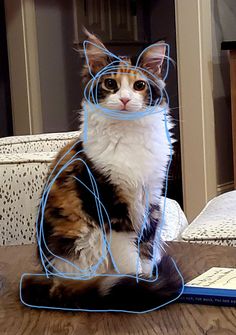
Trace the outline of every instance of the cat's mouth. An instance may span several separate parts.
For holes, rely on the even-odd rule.
[[[123,111],[127,112],[128,111],[132,111],[132,106],[131,106],[127,104],[121,104],[123,105],[119,106],[119,110],[122,112]]]
[[[104,109],[106,110],[117,111],[122,113],[123,111],[124,113],[131,112],[129,113],[141,111],[146,107],[142,105],[141,106],[137,104],[125,104],[109,103],[103,102],[99,104],[101,109],[105,108]]]

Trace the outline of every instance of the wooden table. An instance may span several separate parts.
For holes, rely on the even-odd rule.
[[[18,288],[20,276],[24,272],[29,272],[37,270],[37,262],[35,256],[35,246],[13,246],[9,247],[0,247],[0,334],[13,335],[46,335],[56,334],[65,335],[76,334],[80,335],[95,334],[114,334],[177,335],[205,334],[210,335],[223,334],[221,335],[236,334],[236,309],[231,307],[223,307],[183,304],[178,303],[170,305],[158,311],[142,315],[133,315],[109,313],[91,313],[51,311],[31,309],[21,305],[18,296]],[[236,267],[236,248],[182,243],[170,243],[170,253],[175,257],[187,281],[213,266]]]
[[[230,64],[230,73],[231,93],[231,104],[232,124],[232,130],[233,150],[233,154],[234,174],[234,187],[236,190],[236,41],[223,41],[221,45],[221,49],[224,50],[229,50]]]

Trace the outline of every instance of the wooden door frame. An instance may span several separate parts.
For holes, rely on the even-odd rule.
[[[180,114],[180,129],[182,170],[184,205],[184,209],[190,222],[196,216],[210,199],[217,195],[216,153],[215,134],[215,127],[212,88],[213,83],[212,56],[212,34],[211,30],[212,20],[211,0],[175,0],[176,16],[176,23],[178,70],[178,79]]]
[[[12,0],[14,1],[5,0],[6,27],[7,35],[9,65],[12,107],[13,125],[13,131],[14,135],[31,134],[41,133],[43,130],[41,103],[40,84],[38,57],[38,49],[36,25],[35,6],[34,0]]]

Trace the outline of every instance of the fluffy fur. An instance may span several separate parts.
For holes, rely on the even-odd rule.
[[[133,68],[132,59],[125,57],[126,63],[121,61],[116,72],[97,79],[98,91],[98,105],[83,101],[82,106],[87,113],[86,126],[83,112],[81,129],[82,133],[87,130],[86,141],[75,145],[59,164],[54,174],[77,152],[82,150],[80,156],[89,167],[96,181],[100,199],[109,215],[111,223],[111,232],[104,210],[102,210],[107,238],[111,240],[111,253],[107,253],[97,270],[97,274],[116,274],[111,257],[112,256],[121,274],[136,275],[137,270],[141,278],[151,279],[153,259],[153,244],[159,225],[161,216],[159,201],[163,188],[170,151],[165,129],[164,110],[168,108],[164,100],[157,106],[154,114],[134,120],[115,120],[102,114],[101,107],[130,113],[141,111],[149,105],[154,105],[155,99],[160,96],[160,91],[164,86],[161,76],[161,67],[164,59],[165,49],[162,44],[155,44],[141,55],[139,66],[143,67],[143,74]],[[144,311],[153,308],[177,295],[180,281],[172,262],[167,256],[163,256],[163,243],[159,241],[158,252],[154,261],[159,267],[159,279],[149,283],[141,279],[138,283],[130,277],[93,277],[85,281],[52,277],[48,279],[26,278],[23,284],[22,296],[24,301],[33,305],[88,309]],[[68,259],[81,269],[89,272],[102,256],[103,240],[94,196],[80,183],[74,178],[79,178],[88,188],[92,187],[86,166],[80,161],[75,161],[60,174],[50,191],[44,215],[44,226],[46,242],[53,253]],[[87,50],[88,59],[83,71],[84,84],[90,85],[91,77],[112,61],[101,41],[87,32],[90,43],[96,43],[88,45]],[[64,273],[78,274],[78,268],[52,257],[44,246],[44,253],[56,268]],[[148,192],[149,208],[149,216],[140,244],[140,255],[138,252],[137,243],[144,219],[146,202],[145,192]],[[72,143],[61,150],[51,167],[51,171],[56,163],[68,150]],[[154,74],[157,86],[152,83],[148,86],[147,70]],[[173,127],[169,121],[168,128]]]

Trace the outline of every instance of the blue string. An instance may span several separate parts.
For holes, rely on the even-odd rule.
[[[149,214],[149,201],[147,189],[145,192],[145,208],[143,221],[137,241],[137,248],[138,252],[137,256],[136,275],[125,274],[121,274],[112,254],[111,248],[112,234],[111,222],[106,209],[100,199],[96,181],[91,171],[85,161],[79,156],[84,150],[78,151],[56,172],[59,165],[81,140],[76,141],[64,154],[55,165],[50,174],[44,188],[38,211],[36,222],[36,235],[41,262],[46,274],[28,274],[24,273],[21,277],[20,286],[20,299],[23,304],[30,307],[60,310],[95,312],[118,312],[142,314],[156,310],[178,299],[183,292],[184,286],[184,280],[174,260],[172,259],[175,268],[181,280],[182,287],[177,297],[169,301],[154,308],[140,312],[124,310],[101,310],[79,309],[29,305],[23,301],[21,289],[24,276],[41,276],[49,278],[51,276],[77,280],[86,280],[96,277],[122,277],[135,279],[137,282],[142,281],[151,283],[158,279],[158,269],[156,263],[158,248],[160,241],[162,228],[165,223],[165,216],[168,175],[172,159],[172,146],[171,139],[167,125],[167,106],[169,106],[169,98],[165,89],[158,86],[155,75],[146,69],[139,67],[139,63],[142,56],[153,45],[146,48],[139,56],[135,66],[131,66],[128,62],[113,54],[106,49],[89,41],[84,41],[83,45],[85,57],[88,66],[89,72],[92,78],[85,87],[84,92],[84,98],[88,105],[92,107],[89,112],[84,103],[84,122],[83,141],[86,142],[88,135],[88,113],[94,111],[94,106],[96,106],[96,112],[101,112],[105,117],[118,120],[136,120],[143,117],[157,113],[156,108],[165,97],[167,103],[161,110],[159,106],[158,113],[164,113],[165,130],[170,150],[170,157],[166,172],[165,181],[164,203],[160,227],[157,232],[154,242],[153,250],[152,269],[149,278],[139,277],[139,265],[140,243],[142,239],[143,233],[147,225]],[[88,174],[90,179],[91,188],[84,184],[77,176],[71,176],[78,182],[88,191],[93,194],[98,216],[99,226],[102,233],[102,255],[97,263],[87,269],[83,269],[74,263],[53,253],[47,245],[44,234],[44,215],[48,197],[52,186],[61,173],[70,165],[78,161],[85,165]],[[114,74],[119,70],[120,63],[134,70],[142,76],[146,81],[148,86],[150,97],[149,105],[142,111],[134,112],[111,110],[100,106],[98,102],[98,84],[99,80],[103,75]],[[115,60],[103,68],[94,76],[92,72],[89,63],[87,52],[87,46],[91,44],[99,49],[109,57]],[[110,274],[101,274],[97,273],[98,268],[104,261],[109,256],[116,273]],[[49,258],[58,259],[66,263],[73,267],[78,272],[63,272],[56,268]],[[151,89],[151,84],[156,86],[160,92],[160,98],[156,100],[153,105]],[[164,43],[157,43],[166,47],[167,52],[165,59],[167,60],[166,73],[163,80],[167,78],[169,67],[169,55],[170,49],[168,44]],[[109,240],[108,242],[104,219],[104,214],[108,225]],[[153,269],[156,268],[155,276],[153,276]],[[49,257],[47,257],[43,249],[48,253]],[[130,75],[134,74],[126,72]],[[49,270],[49,266],[53,271]]]

